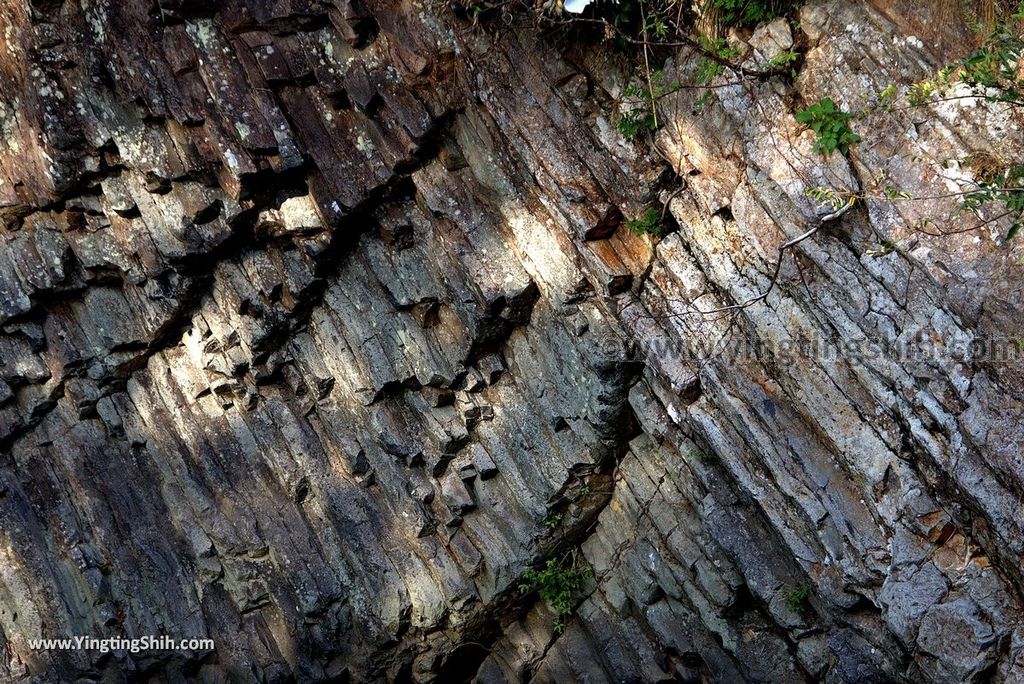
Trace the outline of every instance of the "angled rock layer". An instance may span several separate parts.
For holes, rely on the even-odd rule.
[[[1014,681],[1024,675],[1021,591],[1024,378],[1018,358],[998,359],[991,345],[1020,337],[1022,247],[1001,242],[1005,221],[975,231],[957,214],[935,231],[918,229],[957,207],[949,189],[972,171],[960,161],[984,153],[1012,160],[1024,152],[1020,109],[967,97],[922,110],[874,108],[854,124],[865,140],[848,154],[822,158],[794,111],[826,96],[852,111],[930,74],[941,63],[911,31],[920,14],[839,0],[801,8],[798,31],[778,21],[746,36],[745,64],[752,70],[796,39],[806,54],[795,79],[719,77],[710,91],[685,89],[662,99],[654,145],[626,142],[615,130],[613,109],[633,70],[610,46],[538,29],[528,16],[477,26],[447,3],[228,0],[221,3],[14,0],[0,7],[5,50],[0,60],[0,671],[2,680],[397,681]],[[563,630],[553,630],[550,608],[518,588],[524,570],[569,557],[592,574]],[[164,635],[215,639],[214,651],[121,653],[32,649],[34,638]],[[621,224],[653,205],[677,229],[662,237],[633,234]],[[808,197],[815,187],[868,198],[838,213]],[[664,68],[689,83],[699,58],[683,49]],[[791,249],[773,285],[778,247],[818,225],[820,230]],[[922,200],[898,202],[878,194],[888,183]],[[761,296],[745,309],[695,315]]]

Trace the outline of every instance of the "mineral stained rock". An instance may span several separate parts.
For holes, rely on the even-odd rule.
[[[1023,335],[1021,242],[1004,242],[1005,221],[971,232],[964,214],[934,230],[915,230],[957,207],[949,192],[973,155],[1023,158],[1022,109],[967,96],[921,109],[868,107],[854,125],[864,140],[844,155],[821,156],[794,112],[827,96],[848,111],[865,108],[891,83],[903,90],[949,61],[944,42],[918,35],[932,3],[820,2],[734,38],[751,70],[797,42],[804,55],[794,78],[718,76],[711,98],[688,88],[661,99],[654,144],[626,141],[615,129],[615,107],[635,69],[613,46],[550,30],[514,13],[475,25],[457,6],[431,0],[5,0],[0,11],[0,681],[280,682],[1021,681],[1023,677],[1024,379],[1019,361],[999,360],[984,343]],[[518,587],[525,570],[565,557],[591,572],[577,606],[556,631],[549,606]],[[117,652],[33,648],[34,639],[75,636],[213,638],[213,650]],[[788,252],[771,293],[756,305],[715,315],[692,314],[745,301],[768,289],[780,245],[821,223],[823,229]],[[635,235],[622,224],[653,204],[672,228],[665,236]],[[868,197],[839,215],[807,195],[815,187]],[[663,68],[688,78],[698,59],[684,47]],[[922,200],[898,202],[872,192],[888,183]]]

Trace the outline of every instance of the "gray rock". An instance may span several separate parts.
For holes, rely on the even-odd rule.
[[[966,158],[1024,158],[1020,111],[1003,103],[958,98],[929,108],[871,108],[881,90],[930,78],[952,53],[958,19],[911,0],[815,3],[799,9],[802,61],[795,79],[721,76],[708,88],[683,88],[660,97],[655,145],[621,138],[610,106],[635,74],[610,48],[540,31],[529,17],[487,11],[475,27],[451,3],[368,3],[32,3],[3,13],[11,48],[0,70],[0,657],[0,680],[405,681],[856,681],[1021,679],[1021,504],[1024,377],[1014,363],[987,357],[978,343],[1021,336],[1021,245],[1004,239],[1008,218],[974,231],[951,188],[974,177]],[[216,653],[102,654],[30,649],[31,639],[78,634],[214,637]],[[557,634],[549,606],[518,588],[523,572],[552,560],[591,571]],[[863,142],[824,158],[794,110],[828,96],[850,113]],[[752,70],[795,44],[788,23],[783,19],[730,35]],[[676,233],[636,236],[622,226],[658,199]],[[660,68],[688,83],[702,57],[683,46]],[[865,195],[843,213],[813,197],[825,191]],[[693,312],[756,298],[771,293],[734,317]],[[774,280],[779,247],[828,218],[826,226],[788,251]],[[923,200],[893,202],[878,196],[889,183]],[[927,219],[946,216],[948,235],[914,231]]]
[[[885,609],[885,618],[891,629],[909,648],[913,645],[917,637],[922,618],[929,610],[941,601],[948,591],[948,585],[943,575],[930,561],[919,568],[908,568],[897,572],[886,578],[879,596],[879,600]]]
[[[923,618],[917,640],[917,646],[932,658],[923,659],[922,667],[933,680],[939,682],[961,682],[972,681],[995,660],[996,635],[991,625],[985,621],[976,604],[966,597],[931,607]]]

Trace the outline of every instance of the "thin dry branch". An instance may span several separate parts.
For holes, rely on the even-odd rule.
[[[778,255],[773,267],[771,278],[768,287],[761,293],[742,302],[735,304],[708,310],[703,310],[695,307],[689,311],[667,314],[662,318],[675,318],[690,315],[696,315],[707,316],[716,314],[742,310],[762,301],[768,297],[777,285],[786,253],[794,247],[814,236],[820,229],[846,212],[853,204],[849,204],[838,210],[823,217],[811,228],[804,233],[782,244],[778,249]]]

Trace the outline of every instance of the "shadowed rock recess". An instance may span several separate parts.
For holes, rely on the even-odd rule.
[[[981,230],[913,231],[922,220],[957,208],[949,184],[972,173],[956,161],[984,153],[1023,158],[1022,109],[966,97],[919,109],[871,110],[853,123],[864,142],[825,159],[794,112],[827,96],[848,112],[869,105],[890,82],[904,89],[951,59],[912,31],[929,26],[928,3],[824,2],[742,35],[751,69],[796,40],[804,54],[795,77],[717,77],[711,98],[690,88],[662,98],[654,141],[622,139],[613,112],[637,64],[610,41],[540,26],[528,11],[472,22],[453,4],[430,0],[223,0],[4,0],[0,12],[0,681],[314,682],[1021,681],[1024,676],[1024,455],[1024,373],[971,343],[1024,336],[1021,240],[1003,242],[1004,222]],[[769,286],[779,246],[816,225],[830,212],[806,195],[814,186],[869,194],[882,178],[924,201],[861,201],[791,251],[767,300],[730,315],[692,315],[755,297]],[[570,557],[590,575],[561,631],[547,603],[519,587],[525,570]],[[213,638],[214,650],[118,652],[32,648],[32,639],[72,636]],[[635,235],[622,224],[651,206],[665,208],[665,236]],[[676,48],[664,69],[691,81],[698,55]],[[720,352],[740,340],[759,354]]]

